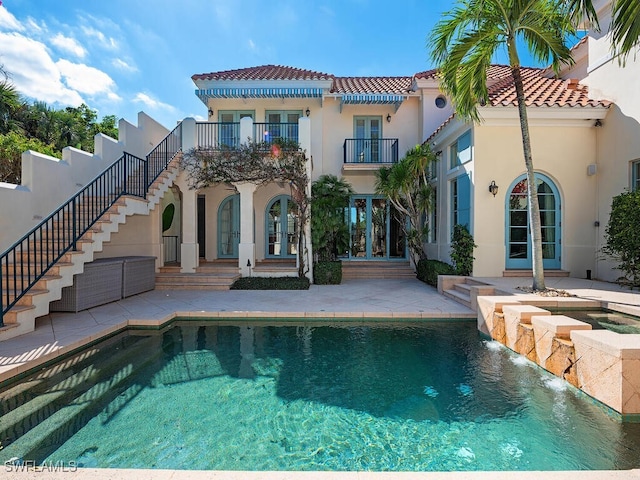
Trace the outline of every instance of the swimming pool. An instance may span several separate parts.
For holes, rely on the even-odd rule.
[[[244,470],[361,470],[384,471],[512,470],[621,469],[640,468],[640,424],[623,424],[595,401],[498,344],[480,338],[474,322],[433,322],[394,324],[270,324],[266,322],[233,325],[222,322],[180,323],[162,331],[133,331],[119,335],[0,391],[1,461],[17,457],[23,461],[70,463],[90,467]]]

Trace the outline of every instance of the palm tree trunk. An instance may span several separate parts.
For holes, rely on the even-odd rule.
[[[525,101],[524,88],[519,65],[513,66],[513,62],[511,70],[516,90],[519,115],[527,177],[528,197],[528,210],[530,231],[532,238],[532,248],[533,260],[532,264],[533,274],[533,290],[546,290],[545,286],[543,264],[542,241],[540,215],[534,168],[532,158],[531,145],[529,133],[528,120]]]

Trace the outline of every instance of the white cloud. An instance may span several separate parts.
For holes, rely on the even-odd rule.
[[[2,6],[0,6],[0,30],[9,31],[24,31],[25,27],[5,8]]]
[[[0,33],[0,45],[2,45],[2,53],[1,60],[6,70],[11,76],[11,80],[21,94],[49,103],[58,103],[75,106],[80,105],[84,101],[79,92],[64,84],[62,80],[60,71],[49,55],[45,45],[40,42],[25,37],[17,33]]]
[[[173,106],[162,102],[152,97],[146,93],[140,92],[136,94],[133,100],[136,103],[140,103],[144,105],[152,110],[166,110],[170,112],[174,112],[177,110]]]
[[[102,47],[109,50],[116,50],[119,48],[118,43],[113,37],[108,37],[104,35],[101,31],[93,27],[81,26],[81,29],[86,36],[97,40]]]
[[[251,50],[255,51],[256,50],[256,46],[252,39],[249,39],[248,41],[248,45],[250,49]]]
[[[114,58],[111,63],[114,67],[119,70],[127,72],[137,72],[138,68],[134,65],[132,65],[119,58]]]
[[[51,43],[55,46],[64,51],[72,54],[79,58],[84,58],[87,52],[75,39],[65,36],[59,33],[51,39]]]
[[[72,63],[64,58],[55,63],[67,85],[71,88],[81,93],[87,94],[93,97],[104,95],[113,100],[117,100],[120,98],[114,93],[115,83],[111,77],[104,72],[96,68],[83,64]]]

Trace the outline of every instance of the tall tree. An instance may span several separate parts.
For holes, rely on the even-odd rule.
[[[527,178],[529,216],[532,238],[533,290],[545,290],[540,214],[533,162],[524,87],[521,71],[519,47],[523,44],[540,64],[552,64],[555,71],[559,70],[561,63],[572,63],[571,54],[563,39],[576,33],[564,2],[557,0],[462,0],[435,25],[430,43],[431,55],[439,70],[442,89],[452,97],[456,112],[464,118],[479,122],[478,104],[488,104],[487,71],[498,49],[506,47],[516,92]]]

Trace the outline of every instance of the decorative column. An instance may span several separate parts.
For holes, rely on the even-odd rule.
[[[199,264],[199,247],[197,241],[197,191],[189,188],[188,181],[185,172],[181,172],[176,181],[182,192],[182,200],[181,204],[182,208],[181,216],[182,226],[182,240],[180,251],[181,273],[194,273]],[[192,118],[184,118],[182,125],[182,141],[183,151],[187,151],[197,146],[196,120]]]
[[[298,121],[299,126],[298,131],[299,144],[301,148],[305,153],[307,159],[306,166],[306,172],[308,180],[306,191],[307,198],[311,197],[312,168],[311,153],[311,127],[310,118],[306,117],[300,117]],[[305,259],[307,263],[308,270],[306,275],[309,280],[313,282],[313,256],[311,238],[311,231],[310,216],[312,213],[309,205],[309,220],[304,227],[305,245],[305,249],[308,253]]]
[[[242,276],[250,276],[252,268],[255,267],[255,245],[253,221],[254,217],[254,193],[256,189],[256,185],[248,182],[236,182],[234,185],[239,193],[240,197],[240,225],[239,264]]]

